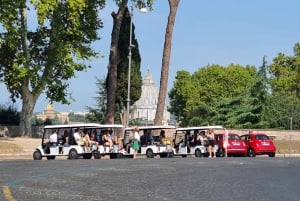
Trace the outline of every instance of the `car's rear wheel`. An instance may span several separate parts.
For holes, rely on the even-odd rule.
[[[40,151],[38,150],[36,150],[33,154],[33,159],[36,160],[41,160],[42,159],[42,155]]]
[[[77,149],[71,149],[69,152],[69,159],[72,159],[73,160],[78,158],[78,154],[76,150]]]
[[[268,153],[269,157],[275,157],[275,153],[269,153],[269,155]]]
[[[249,157],[255,157],[256,155],[253,149],[249,149],[248,154]]]
[[[147,159],[148,158],[154,158],[154,154],[152,149],[148,149],[146,152]]]
[[[200,150],[201,149],[196,149],[195,152],[195,156],[198,157],[202,157],[203,156]]]

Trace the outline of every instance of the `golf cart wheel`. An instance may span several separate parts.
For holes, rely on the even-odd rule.
[[[121,153],[117,153],[116,156],[116,158],[120,159],[118,158],[123,158],[123,154]]]
[[[33,154],[33,159],[36,160],[41,160],[42,159],[42,155],[40,151],[38,150],[36,150]]]
[[[173,158],[174,156],[174,152],[172,151],[173,152],[169,152],[168,155],[169,158]]]
[[[198,157],[202,157],[203,156],[200,150],[201,149],[196,149],[195,152],[195,156]]]
[[[146,152],[147,159],[148,158],[154,158],[154,154],[152,149],[148,149]]]
[[[47,156],[47,160],[54,160],[55,158],[55,156]]]
[[[76,150],[77,149],[71,149],[69,153],[69,159],[72,159],[73,160],[78,158],[78,154]]]
[[[251,157],[255,157],[256,155],[253,149],[250,148],[248,152],[248,156]]]
[[[101,159],[101,154],[99,152],[95,152],[93,153],[94,155],[94,159]]]

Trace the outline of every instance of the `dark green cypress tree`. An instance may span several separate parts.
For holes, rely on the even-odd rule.
[[[119,39],[118,48],[119,56],[118,61],[117,82],[118,80],[117,87],[116,100],[119,110],[115,113],[119,114],[120,110],[126,106],[127,99],[128,77],[128,56],[129,50],[130,28],[130,15],[128,7],[125,12],[125,16],[123,19],[120,31],[120,35]],[[139,99],[141,95],[142,78],[140,69],[141,67],[141,59],[139,51],[139,46],[136,38],[135,37],[135,31],[134,33],[135,27],[133,23],[132,32],[132,44],[135,46],[132,48],[131,65],[131,70],[130,105],[131,105]],[[120,117],[117,114],[116,118]]]

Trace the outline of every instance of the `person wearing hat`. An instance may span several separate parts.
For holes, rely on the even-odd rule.
[[[137,153],[139,149],[140,138],[139,131],[138,127],[135,127],[134,129],[133,144],[134,153],[133,158],[136,158]]]

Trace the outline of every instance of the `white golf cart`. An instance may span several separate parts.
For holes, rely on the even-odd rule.
[[[95,139],[98,145],[98,150],[101,156],[103,156],[107,155],[111,158],[122,158],[124,152],[122,144],[120,136],[121,136],[121,134],[124,130],[124,126],[120,124],[106,124],[94,129],[93,130],[93,135],[94,133],[96,139]],[[106,135],[110,139],[105,140],[103,136]]]
[[[97,137],[98,139],[97,133],[100,134],[103,129],[112,129],[115,127],[121,128],[124,126],[108,125],[104,125],[93,123],[86,123],[82,124],[58,125],[48,125],[44,127],[44,131],[43,133],[41,145],[37,147],[33,154],[33,160],[41,160],[44,156],[48,159],[54,159],[58,156],[68,156],[68,159],[76,159],[82,157],[85,159],[91,159],[93,155],[95,159],[100,159],[102,155],[108,154],[108,152],[112,152],[112,150],[105,150],[103,147],[99,146],[99,142],[97,142]],[[73,135],[76,129],[86,130],[90,136],[93,134],[95,138],[94,141],[95,141],[87,150],[82,146],[77,144],[74,139]],[[55,130],[58,136],[58,143],[49,143],[49,137]]]
[[[166,138],[165,138],[162,143],[159,138],[163,136],[163,133],[167,134],[168,133],[174,133],[176,128],[175,126],[144,126],[140,127],[137,128],[139,128],[140,140],[140,150],[138,151],[139,155],[146,155],[147,158],[152,158],[158,155],[162,158],[165,157],[173,157],[173,154],[171,141]],[[133,157],[134,149],[133,151],[132,145],[132,141],[134,130],[134,128],[125,128],[124,143],[124,147],[127,147],[127,151],[122,155],[126,157]]]
[[[176,130],[175,137],[173,141],[174,143],[174,147],[173,152],[174,150],[174,156],[179,156],[186,157],[189,155],[195,155],[195,157],[201,157],[208,156],[208,152],[206,147],[205,145],[204,136],[203,136],[201,141],[196,143],[196,135],[199,133],[207,132],[207,130],[212,129],[223,129],[223,127],[221,126],[200,126],[198,127],[187,127],[177,128]]]

